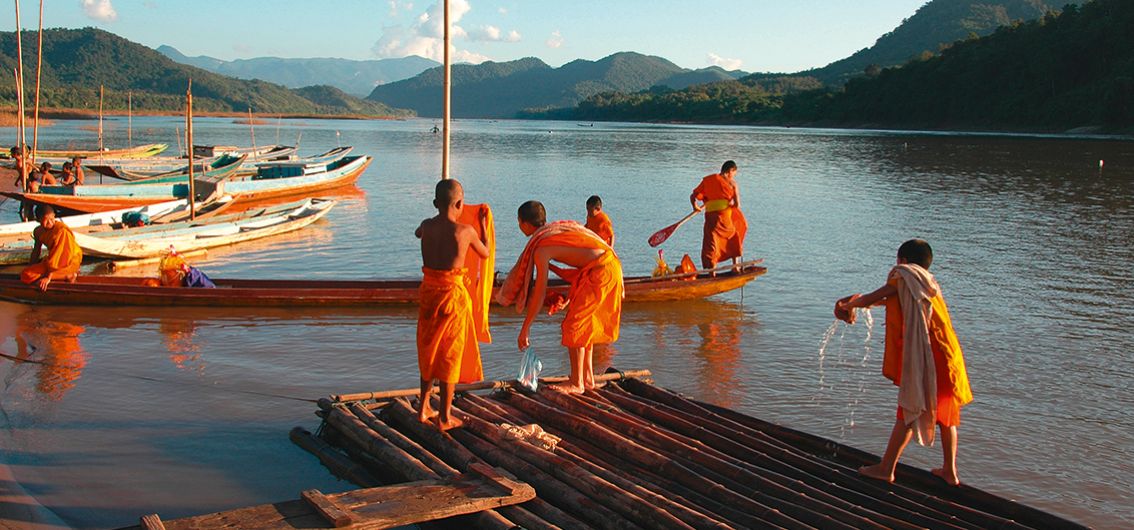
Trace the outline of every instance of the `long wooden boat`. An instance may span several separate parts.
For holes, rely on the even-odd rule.
[[[64,159],[68,161],[75,157],[87,159],[112,158],[145,158],[154,156],[168,149],[168,144],[153,143],[128,148],[97,150],[36,150],[37,161],[45,159]],[[0,150],[0,159],[11,159],[10,152],[6,150]]]
[[[173,213],[187,210],[187,199],[178,199],[139,207],[102,212],[61,217],[57,218],[73,230],[80,231],[85,228],[108,227],[121,224],[123,215],[132,212],[142,213],[153,219]],[[5,238],[14,236],[30,238],[32,232],[39,224],[35,221],[12,223],[0,225],[0,242]]]
[[[129,182],[187,173],[187,157],[156,157],[145,159],[124,159],[106,160],[84,166],[97,173]],[[245,155],[244,161],[238,172],[254,171],[256,163],[293,159],[296,150],[293,146],[271,146],[249,153],[231,154],[227,153],[212,157],[196,158],[194,168],[200,168],[202,163],[213,164],[219,159],[230,159]],[[336,149],[312,158],[322,157]]]
[[[303,164],[284,166],[273,165],[253,176],[234,178],[217,174],[195,179],[195,193],[199,201],[212,196],[232,195],[237,201],[248,202],[299,195],[313,195],[321,191],[353,184],[373,160],[369,155],[348,156],[328,164],[312,166]],[[72,187],[72,194],[4,192],[0,194],[17,199],[30,201],[37,204],[46,204],[78,212],[96,212],[134,207],[188,197],[188,182],[178,182],[151,184],[145,182],[133,184],[99,185]]]
[[[280,234],[300,229],[316,221],[328,213],[337,201],[325,199],[306,199],[290,203],[201,219],[91,233],[75,232],[74,237],[86,257],[122,260],[145,259],[161,256],[172,247],[183,253],[230,245]],[[32,242],[22,241],[0,247],[0,259],[7,264],[26,263],[30,257]]]
[[[188,182],[188,165],[183,161],[175,169],[150,173],[136,173],[124,172],[122,179],[128,181],[123,183],[103,184],[89,184],[78,186],[41,186],[41,193],[46,193],[68,195],[113,195],[120,194],[129,188],[120,188],[116,186],[136,186],[146,184],[160,184]],[[205,178],[227,178],[236,174],[246,161],[244,156],[223,155],[207,160],[201,160],[194,163],[194,176]]]
[[[348,281],[215,279],[218,289],[171,288],[142,286],[145,277],[80,276],[75,283],[53,282],[48,292],[41,292],[22,283],[16,275],[0,275],[0,299],[33,304],[120,306],[292,307],[337,307],[417,304],[420,280],[370,280]],[[692,280],[672,278],[630,277],[625,279],[625,302],[630,303],[676,301],[703,298],[739,288],[766,272],[767,268],[751,263],[738,272],[725,272],[713,277],[703,273]],[[553,282],[550,291],[565,294],[567,287],[563,282]]]

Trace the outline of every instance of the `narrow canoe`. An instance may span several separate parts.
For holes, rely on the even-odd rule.
[[[162,144],[154,143],[129,148],[98,150],[36,150],[37,161],[43,159],[64,159],[69,160],[75,157],[87,159],[112,158],[145,158],[155,156],[168,148],[168,144]],[[0,154],[0,158],[10,159],[9,150],[3,150]]]
[[[170,173],[178,172],[183,173],[187,172],[186,157],[156,157],[144,159],[122,159],[102,160],[84,167],[103,175],[127,181],[143,180]],[[238,172],[255,171],[255,164],[265,162],[291,159],[296,152],[296,148],[291,146],[273,146],[247,155]],[[228,157],[236,157],[240,154],[224,154],[212,157],[199,157],[195,159],[196,167],[203,163],[211,164],[217,159]],[[318,158],[345,148],[338,148],[312,158]]]
[[[417,304],[420,280],[371,280],[349,281],[214,279],[217,289],[149,287],[142,286],[145,277],[80,276],[75,283],[53,282],[49,290],[42,292],[23,284],[16,275],[0,275],[0,299],[33,304],[95,306],[171,306],[244,307],[339,307]],[[625,279],[626,303],[677,301],[703,298],[739,288],[766,272],[767,268],[750,263],[739,272],[726,272],[713,277],[703,274],[692,280],[666,278],[630,277]],[[555,282],[550,290],[565,294],[567,287],[563,282]]]
[[[179,211],[187,211],[187,202],[184,198],[145,206],[97,213],[61,217],[57,218],[73,230],[81,230],[85,228],[116,225],[121,223],[123,215],[132,212],[144,213],[152,219]],[[36,221],[20,222],[0,225],[0,240],[13,236],[20,236],[30,238],[32,232],[38,225]]]

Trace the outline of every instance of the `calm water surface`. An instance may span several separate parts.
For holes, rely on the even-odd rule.
[[[541,199],[552,218],[583,218],[586,197],[601,194],[618,233],[617,247],[628,273],[646,274],[655,266],[645,237],[687,213],[690,188],[728,158],[739,162],[742,204],[750,223],[746,257],[765,257],[770,272],[742,291],[692,303],[626,307],[621,340],[596,358],[596,365],[651,369],[659,385],[871,451],[881,453],[892,422],[896,391],[880,374],[883,312],[876,310],[874,327],[838,325],[821,356],[820,347],[836,297],[881,286],[902,240],[928,238],[936,252],[933,269],[943,287],[965,352],[976,401],[964,411],[959,459],[963,481],[1098,527],[1134,526],[1134,418],[1134,334],[1134,142],[1089,139],[617,124],[463,121],[454,123],[452,175],[464,182],[469,202],[489,202],[497,213],[499,270],[508,269],[524,242],[511,214],[522,200]],[[312,400],[332,393],[413,387],[417,381],[414,308],[350,310],[245,310],[28,307],[0,302],[0,351],[48,364],[0,362],[0,456],[30,493],[74,527],[97,528],[134,524],[140,514],[156,512],[170,518],[292,498],[304,488],[349,489],[286,438],[291,426],[317,427]],[[330,278],[412,277],[421,264],[413,229],[427,215],[439,166],[440,136],[428,133],[434,122],[285,121],[256,129],[258,143],[300,141],[302,154],[319,153],[341,142],[377,159],[328,218],[299,233],[212,253],[197,264],[215,277]],[[502,310],[494,315],[495,342],[482,350],[486,377],[515,377],[518,317]],[[544,319],[533,329],[533,342],[551,373],[566,370],[555,321]],[[248,128],[225,119],[202,119],[194,132],[202,142],[248,145]],[[47,146],[93,142],[90,123],[60,121],[40,135]],[[175,142],[177,118],[135,119],[135,141]],[[671,262],[699,251],[700,224],[694,221],[663,245]],[[941,451],[914,446],[903,461],[922,467],[937,466]],[[109,121],[110,145],[125,144],[125,119]],[[2,219],[15,219],[11,202],[0,206]]]

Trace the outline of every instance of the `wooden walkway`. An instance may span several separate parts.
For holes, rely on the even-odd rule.
[[[539,497],[520,504],[486,511],[458,520],[459,527],[550,529],[722,528],[963,529],[1085,528],[1076,523],[968,486],[951,487],[928,472],[901,465],[895,485],[863,478],[856,467],[877,462],[877,457],[830,441],[696,401],[637,379],[624,379],[583,395],[569,395],[542,386],[537,394],[499,388],[490,395],[462,394],[454,403],[465,426],[444,434],[418,421],[409,401],[374,392],[365,401],[323,400],[320,404],[323,423],[316,437],[297,427],[292,439],[320,457],[335,472],[357,483],[416,481],[456,475],[481,462],[506,470],[534,487]],[[536,424],[559,440],[517,438],[501,424],[520,426]]]

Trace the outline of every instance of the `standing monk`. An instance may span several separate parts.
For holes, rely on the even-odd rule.
[[[56,218],[54,208],[46,204],[35,207],[35,216],[40,225],[33,232],[34,244],[30,260],[31,264],[21,272],[21,279],[25,284],[35,285],[42,291],[46,291],[49,284],[53,279],[65,279],[70,282],[74,282],[80,267],[83,255],[71,230],[61,221]],[[43,246],[48,246],[48,256],[40,261],[40,253]]]
[[[466,285],[468,281],[464,264],[469,247],[481,258],[489,257],[487,242],[487,211],[483,209],[479,218],[480,230],[458,221],[464,206],[464,191],[457,180],[440,180],[435,189],[434,205],[438,210],[438,215],[423,221],[414,233],[421,241],[424,277],[420,289],[420,304],[417,335],[418,358],[421,379],[419,420],[425,423],[435,422],[441,431],[461,426],[461,421],[451,415],[451,406],[456,384],[460,382],[473,382],[483,379],[474,313],[474,305]],[[434,380],[441,382],[441,412],[435,415],[429,403]],[[492,273],[482,269],[482,275]]]
[[[729,160],[724,163],[719,174],[712,174],[704,177],[701,182],[693,191],[690,197],[691,206],[697,211],[705,210],[705,220],[701,255],[702,267],[707,270],[712,270],[721,262],[731,258],[735,266],[743,252],[743,244],[747,229],[746,219],[741,211],[738,189],[735,179],[738,168],[734,161]]]
[[[75,180],[78,185],[83,185],[85,181],[85,172],[81,164],[82,158],[77,156],[72,158],[72,163],[73,171]]]
[[[562,345],[567,348],[570,361],[570,379],[562,389],[577,394],[594,387],[593,362],[593,346],[618,340],[623,292],[623,277],[620,261],[610,246],[593,232],[575,221],[559,221],[547,225],[544,206],[537,201],[527,201],[519,207],[518,216],[520,230],[530,238],[497,295],[497,301],[506,306],[513,305],[526,316],[518,337],[519,350],[530,347],[530,329],[536,315],[545,302],[549,269],[553,271],[570,283],[566,316],[562,324]],[[561,268],[551,264],[552,259],[569,267]]]
[[[614,233],[612,223],[609,217],[603,210],[603,206],[602,199],[596,195],[589,197],[586,203],[587,217],[585,226],[601,237],[609,246],[613,247],[614,241]]]

